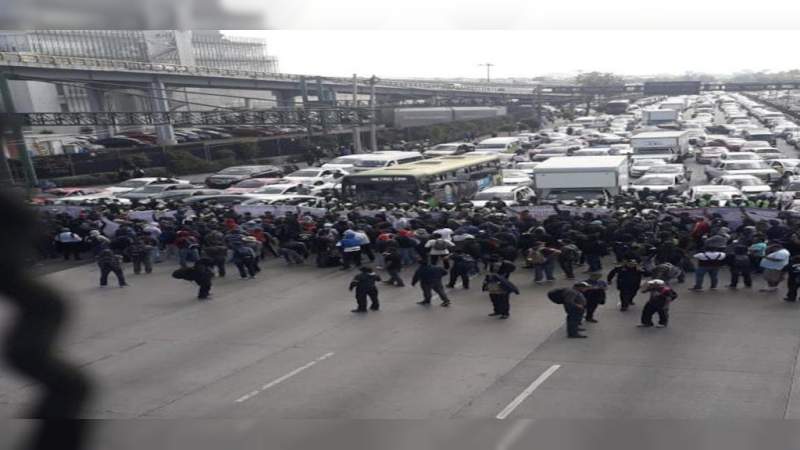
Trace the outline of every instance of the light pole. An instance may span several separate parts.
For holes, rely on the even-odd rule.
[[[486,68],[487,74],[486,79],[488,85],[491,81],[490,74],[491,67],[495,66],[495,64],[491,63],[481,63],[483,64],[479,64],[479,66],[485,66]]]
[[[376,99],[375,86],[379,79],[374,75],[369,79],[370,85],[370,98],[369,102],[371,118],[370,121],[370,147],[373,152],[378,151],[377,142],[377,126],[376,119],[377,121],[375,105],[376,107]]]

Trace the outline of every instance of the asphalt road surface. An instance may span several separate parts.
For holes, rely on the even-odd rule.
[[[782,303],[778,294],[757,293],[763,282],[757,279],[755,288],[692,293],[680,284],[669,329],[636,329],[643,297],[627,314],[617,310],[614,290],[599,315],[599,324],[587,324],[589,340],[566,340],[563,310],[546,299],[547,287],[533,285],[531,274],[521,269],[511,277],[523,291],[512,299],[512,317],[505,321],[489,318],[489,299],[476,288],[451,290],[453,303],[451,308],[417,306],[418,288],[382,288],[382,311],[359,316],[348,312],[356,305],[346,287],[354,272],[291,266],[270,260],[257,280],[217,279],[212,302],[198,303],[193,285],[169,277],[174,263],[161,263],[153,275],[129,275],[130,288],[97,287],[98,270],[91,264],[53,273],[43,277],[69,294],[74,318],[63,338],[63,350],[94,375],[99,393],[85,413],[86,418],[242,418],[355,419],[513,418],[800,418],[795,371],[800,347],[800,305]],[[0,405],[4,418],[18,414],[34,400],[37,389],[3,368],[0,372]],[[3,329],[11,318],[8,310],[2,309]]]

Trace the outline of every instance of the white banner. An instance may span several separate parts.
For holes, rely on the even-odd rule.
[[[81,212],[87,209],[87,208],[80,206],[56,205],[44,205],[39,207],[39,211],[43,212],[47,212],[54,215],[66,213],[67,214],[74,218],[79,217]]]

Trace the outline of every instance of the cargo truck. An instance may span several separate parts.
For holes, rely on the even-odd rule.
[[[624,156],[574,156],[572,157],[553,157],[538,165],[534,172],[534,181],[537,197],[541,203],[556,202],[571,203],[582,197],[586,201],[603,199],[607,200],[612,196],[617,195],[627,188],[628,182],[628,158]]]
[[[680,117],[680,111],[673,109],[647,109],[642,111],[642,125],[646,126],[677,122]]]
[[[633,149],[633,153],[632,158],[637,159],[645,158],[648,159],[663,159],[669,163],[681,162],[689,153],[689,145],[690,133],[687,131],[655,131],[636,134],[631,137],[630,142]]]

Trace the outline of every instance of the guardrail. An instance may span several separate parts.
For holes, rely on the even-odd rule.
[[[210,76],[271,81],[286,81],[299,83],[303,80],[321,79],[328,83],[334,83],[348,86],[352,84],[352,79],[326,76],[260,72],[243,70],[169,64],[93,58],[49,55],[29,53],[0,52],[0,66],[46,67],[53,68],[75,68],[87,70],[115,70],[195,76]],[[441,91],[488,93],[506,94],[510,93],[523,94],[531,94],[533,90],[489,86],[461,85],[454,83],[441,83],[425,81],[416,81],[385,79],[376,83],[377,87],[436,90]],[[369,86],[369,79],[359,79],[357,83],[361,86]]]

